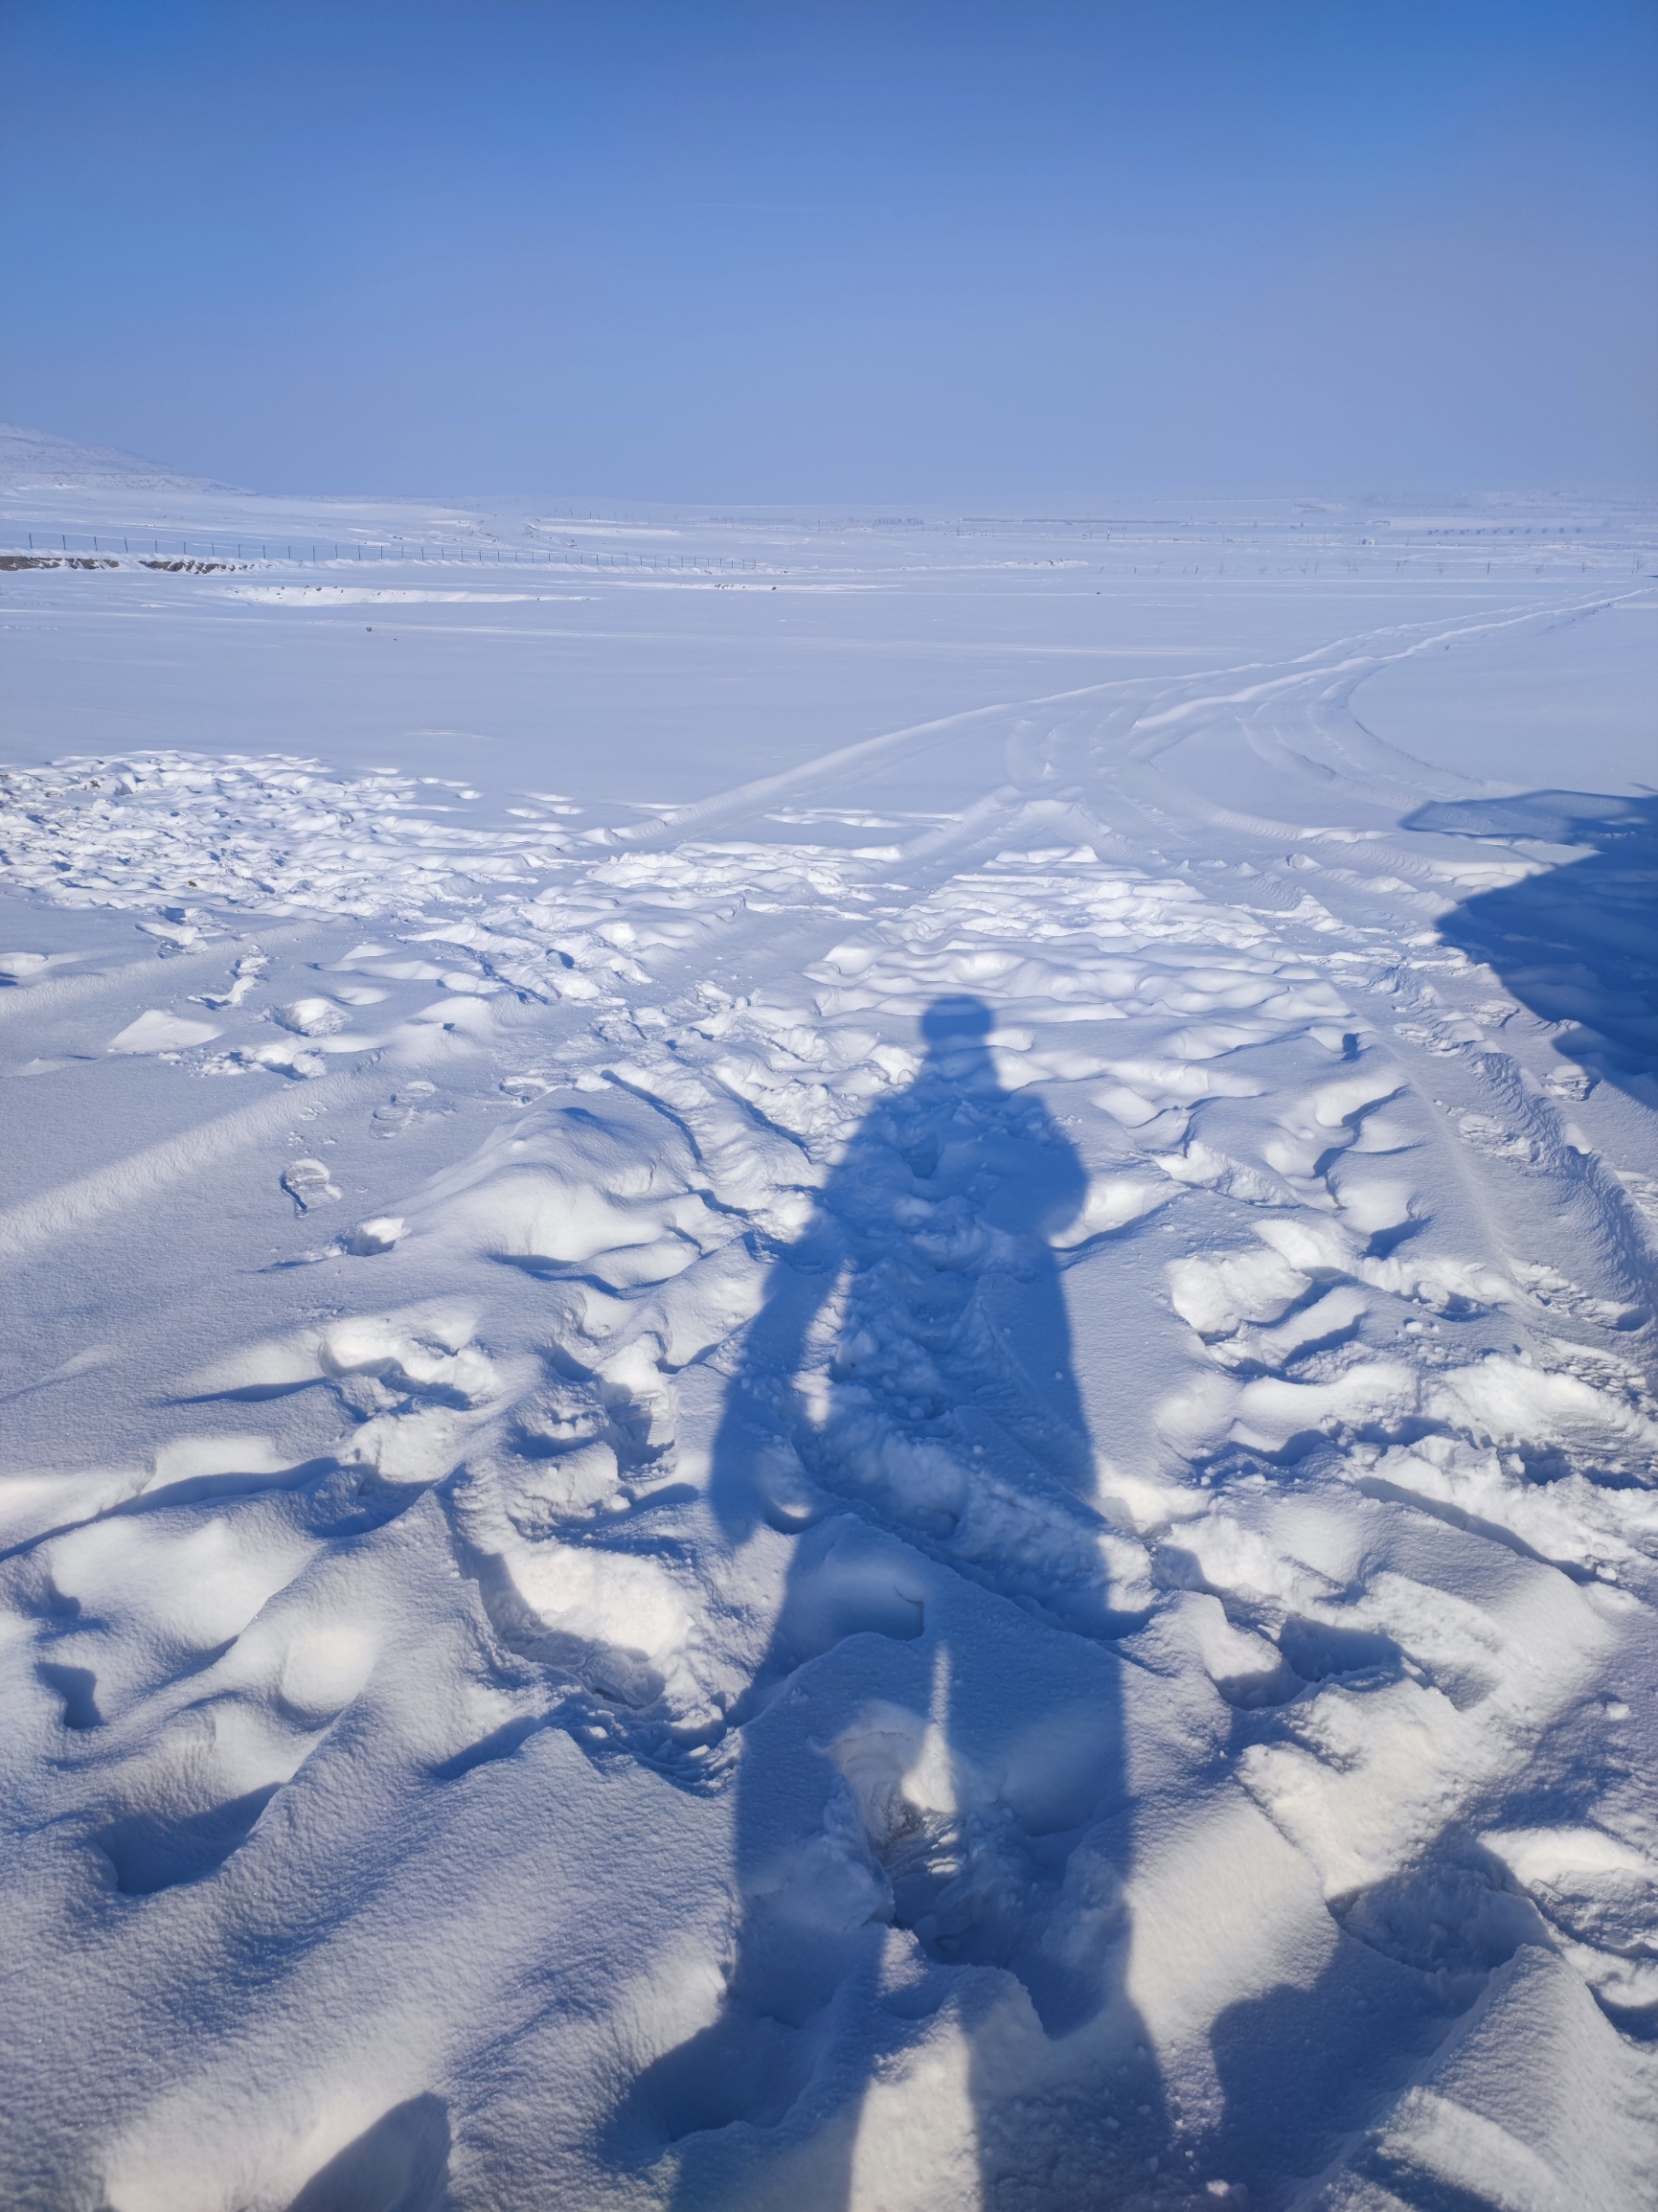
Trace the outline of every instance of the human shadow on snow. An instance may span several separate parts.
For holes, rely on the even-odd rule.
[[[1115,1617],[1100,1580],[1093,1451],[1071,1360],[1071,1333],[1053,1235],[1079,1213],[1087,1181],[1077,1153],[1038,1101],[1002,1090],[987,1044],[993,1017],[978,999],[941,999],[922,1019],[927,1058],[905,1093],[868,1115],[822,1191],[807,1229],[776,1262],[727,1388],[711,1473],[712,1504],[734,1550],[767,1525],[794,1540],[785,1592],[764,1660],[731,1718],[741,1726],[733,1876],[741,1912],[718,2017],[645,2070],[619,2111],[611,2150],[632,2163],[678,2151],[678,2207],[788,2202],[792,2212],[840,2212],[852,2200],[860,2114],[870,2088],[943,2010],[965,2043],[967,2122],[943,2128],[990,2203],[1005,2178],[1043,2204],[1134,2203],[1168,2135],[1155,2065],[1124,1988],[1128,1815]],[[1108,2051],[1113,2094],[1033,2126],[1009,2068],[1092,2022]]]
[[[1408,818],[1407,828],[1476,838],[1531,838],[1546,845],[1592,848],[1580,856],[1467,899],[1438,924],[1442,940],[1493,969],[1507,989],[1538,1018],[1561,1025],[1555,1040],[1559,1053],[1579,1064],[1586,1079],[1609,1082],[1649,1106],[1658,1106],[1658,797],[1633,798],[1548,789],[1508,798],[1427,805]]]

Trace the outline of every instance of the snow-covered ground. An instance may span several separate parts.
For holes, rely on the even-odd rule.
[[[261,499],[40,445],[12,448],[4,548],[43,560],[0,577],[10,745],[3,825],[8,1470],[4,1484],[6,2202],[102,2212],[624,2212],[624,2208],[1626,2207],[1657,2201],[1658,941],[1658,605],[1650,516],[1624,504],[1138,506],[1091,521],[661,513]]]

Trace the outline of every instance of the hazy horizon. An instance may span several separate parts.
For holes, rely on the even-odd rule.
[[[1097,522],[1151,519],[1122,513],[1127,503],[1180,505],[1189,518],[1201,512],[1295,507],[1309,526],[1382,504],[1443,507],[1453,513],[1484,503],[1514,508],[1596,501],[1643,503],[1653,495],[1653,482],[1636,479],[1532,484],[1477,483],[1264,484],[1218,491],[1197,487],[1119,485],[1059,502],[1019,499],[1016,492],[978,509],[967,499],[902,502],[880,496],[819,497],[808,490],[792,499],[725,499],[717,492],[677,500],[613,494],[602,485],[593,488],[526,484],[484,490],[463,485],[411,483],[379,490],[347,483],[261,486],[192,478],[164,453],[145,453],[0,420],[0,452],[13,439],[41,440],[48,447],[150,468],[163,483],[199,484],[205,491],[276,502],[446,503],[482,510],[550,501],[590,511],[569,518],[638,520],[656,514],[700,514],[711,520],[827,522],[837,513],[849,521],[932,524],[950,522]],[[32,492],[48,490],[45,468],[21,480]],[[920,513],[875,514],[876,508],[920,508]]]
[[[128,7],[79,0],[7,11],[5,109],[21,182],[6,260],[15,327],[0,413],[56,435],[265,491],[556,496],[623,502],[1080,508],[1128,496],[1390,495],[1454,486],[1636,487],[1658,475],[1653,377],[1658,25],[1640,7],[1224,8],[1079,7],[704,11],[415,5],[231,14],[186,0]]]

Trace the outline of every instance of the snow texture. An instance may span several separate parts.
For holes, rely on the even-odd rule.
[[[1633,509],[1497,501],[1409,517],[1259,506],[1070,525],[285,504],[25,450],[7,543],[97,533],[102,568],[12,568],[0,1043],[12,1167],[0,1233],[10,1296],[0,1606],[6,1675],[6,2202],[111,2212],[1170,2207],[1549,2212],[1658,2202],[1658,954],[1651,528]],[[1507,774],[1495,697],[1568,700],[1592,673],[1593,718],[1554,727],[1549,777]],[[1478,691],[1496,737],[1452,764],[1433,734]],[[143,568],[170,536],[226,567]]]

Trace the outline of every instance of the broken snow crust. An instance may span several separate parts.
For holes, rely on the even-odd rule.
[[[0,1093],[10,1109],[0,1665],[5,1667],[6,2201],[112,2212],[785,2206],[792,2212],[1650,2204],[1658,2133],[1654,1598],[1658,1598],[1658,1028],[1649,521],[1632,508],[1494,501],[1420,516],[1236,508],[1080,524],[497,512],[467,503],[268,502],[83,455],[27,451],[5,545],[83,533],[111,566],[6,572],[14,747],[0,787]]]

